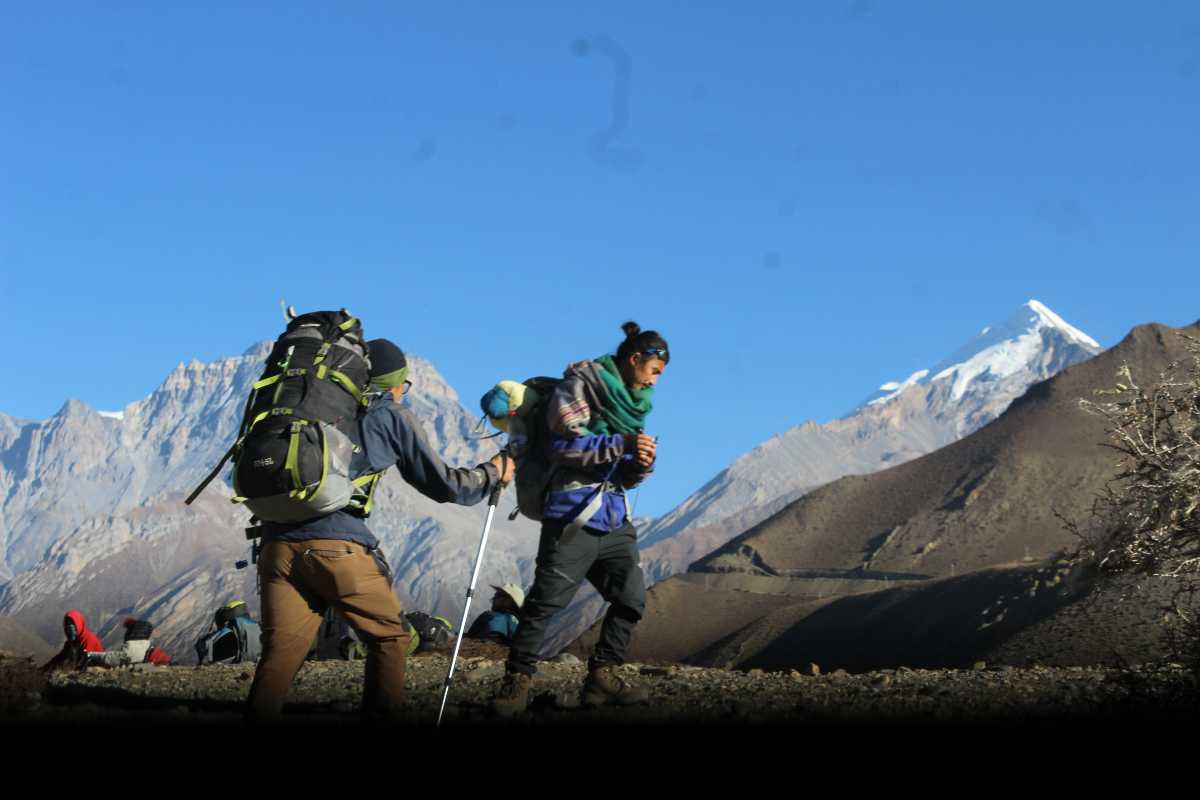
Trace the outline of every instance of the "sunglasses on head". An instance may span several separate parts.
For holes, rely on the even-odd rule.
[[[665,361],[668,359],[668,350],[665,348],[659,348],[656,347],[652,348],[648,348],[639,352],[643,355],[659,358]]]

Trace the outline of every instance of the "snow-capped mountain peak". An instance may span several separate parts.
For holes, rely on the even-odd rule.
[[[1073,340],[1083,345],[1099,349],[1099,343],[1081,331],[1069,324],[1047,307],[1035,299],[1030,299],[1025,306],[1035,313],[1047,327],[1053,327],[1061,331]]]
[[[852,414],[865,407],[888,403],[913,384],[927,385],[943,381],[951,381],[949,395],[951,401],[960,401],[977,381],[995,382],[1028,371],[1038,374],[1037,381],[1049,376],[1040,365],[1062,362],[1055,355],[1055,350],[1080,349],[1090,357],[1102,349],[1096,341],[1068,323],[1038,300],[1032,299],[1017,308],[1006,320],[988,326],[950,356],[930,369],[917,372],[906,381],[887,383],[865,400]]]

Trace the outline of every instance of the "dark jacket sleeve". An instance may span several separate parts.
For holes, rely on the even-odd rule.
[[[372,410],[364,416],[361,426],[362,444],[372,472],[385,470],[394,463],[406,481],[427,497],[443,503],[452,502],[463,505],[472,505],[484,499],[499,477],[496,468],[487,462],[472,469],[448,467],[433,449],[419,423],[408,410],[394,403],[388,403],[384,407]]]
[[[640,485],[653,470],[653,465],[648,469],[642,467],[636,460],[632,458],[621,463],[617,473],[617,482],[625,489],[631,489]]]

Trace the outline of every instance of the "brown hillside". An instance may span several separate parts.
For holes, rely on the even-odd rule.
[[[18,656],[30,656],[40,662],[47,660],[58,650],[42,638],[18,623],[10,617],[0,617],[0,651]]]
[[[688,663],[704,666],[779,669],[817,663],[826,671],[840,668],[855,672],[900,667],[969,667],[976,662],[1013,666],[1042,665],[1071,666],[1137,663],[1165,656],[1160,623],[1163,611],[1178,584],[1166,578],[1121,579],[1105,585],[1104,590],[1092,594],[1093,576],[1086,567],[1071,568],[1065,561],[1001,566],[871,593],[780,606],[687,658]]]
[[[1186,355],[1175,330],[1158,324],[1136,327],[1119,345],[1032,388],[993,423],[957,442],[911,462],[878,473],[841,479],[809,494],[692,566],[691,571],[742,571],[786,575],[792,570],[845,569],[946,576],[1022,559],[1042,559],[1075,544],[1054,515],[1055,509],[1072,518],[1084,517],[1096,493],[1113,474],[1114,452],[1098,445],[1105,441],[1103,421],[1080,410],[1078,401],[1114,384],[1116,370],[1126,361],[1140,380],[1151,382],[1168,363]],[[1200,333],[1195,324],[1182,332]]]
[[[1114,474],[1115,452],[1100,446],[1105,440],[1103,421],[1080,410],[1079,401],[1113,384],[1118,367],[1128,362],[1138,380],[1150,383],[1169,362],[1185,357],[1178,333],[1199,334],[1200,324],[1178,330],[1156,324],[1136,327],[1119,345],[1034,387],[989,426],[936,452],[882,472],[844,478],[812,492],[694,564],[688,574],[661,581],[649,591],[646,616],[635,632],[628,657],[640,660],[688,661],[714,665],[802,666],[811,661],[861,669],[907,662],[955,664],[1003,650],[1005,641],[1019,640],[1026,628],[1061,634],[1081,621],[1075,590],[1045,593],[1041,562],[1077,545],[1054,514],[1084,520],[1095,495]],[[1036,602],[1018,603],[999,626],[981,628],[985,610],[1032,588],[1040,581],[1044,591]],[[1008,651],[1011,659],[1054,650],[1046,638],[1029,635],[1027,648]],[[596,640],[596,625],[570,647],[581,653]],[[1142,635],[1126,624],[1115,635],[1123,641]],[[1097,658],[1097,645],[1081,649],[1077,659]],[[1141,621],[1155,616],[1149,611],[1132,615]]]

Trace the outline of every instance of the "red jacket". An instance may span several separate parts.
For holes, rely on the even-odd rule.
[[[172,662],[170,656],[163,650],[156,646],[152,646],[146,655],[145,662],[157,665],[168,665]]]
[[[81,612],[75,609],[71,609],[64,616],[64,634],[68,623],[73,624],[76,631],[75,637],[66,641],[61,651],[42,667],[43,670],[52,670],[62,668],[74,668],[81,666],[80,653],[103,652],[103,647],[99,638],[86,627],[86,622]]]
[[[86,622],[81,612],[72,608],[64,616],[64,630],[67,622],[73,623],[77,631],[76,642],[85,652],[102,652],[104,648],[99,638],[86,627]]]

